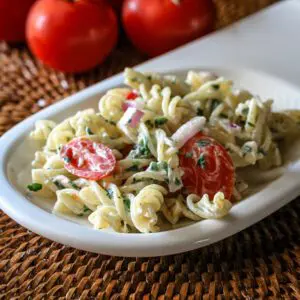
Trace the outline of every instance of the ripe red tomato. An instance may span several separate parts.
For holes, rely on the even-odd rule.
[[[124,1],[125,0],[109,0],[109,2],[116,11],[121,11],[122,5]]]
[[[72,174],[77,176],[81,178],[85,178],[91,180],[99,180],[107,176],[112,173],[116,165],[116,159],[111,149],[102,144],[96,143],[90,140],[82,138],[77,138],[62,147],[60,154],[64,161],[66,170]]]
[[[122,17],[126,33],[137,48],[151,56],[159,55],[201,36],[211,31],[213,27],[214,12],[214,8],[211,0],[182,0],[175,4],[175,0],[125,0],[122,13]]]
[[[215,194],[220,191],[224,193],[226,199],[230,200],[234,186],[234,169],[232,159],[222,145],[212,138],[199,133],[189,140],[181,149],[179,158],[180,160],[180,166],[184,169],[183,183],[188,192],[201,196],[208,193],[210,199],[212,200]]]
[[[0,40],[4,40],[10,42],[17,42],[25,40],[25,24],[28,13],[30,8],[35,1],[36,0],[0,0]]]
[[[26,34],[29,46],[32,52],[43,62],[53,68],[66,72],[80,72],[85,71],[95,66],[100,63],[105,59],[117,42],[118,31],[117,18],[112,8],[103,0],[81,0],[73,1],[51,0],[39,0],[32,8],[29,14],[26,27]]]

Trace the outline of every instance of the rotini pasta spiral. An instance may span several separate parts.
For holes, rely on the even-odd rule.
[[[248,186],[238,169],[250,166],[259,172],[259,168],[264,170],[282,165],[283,159],[280,151],[282,142],[299,136],[300,111],[271,112],[272,100],[263,101],[246,90],[236,90],[232,81],[208,72],[189,71],[184,81],[175,76],[152,73],[143,73],[127,68],[125,72],[125,83],[130,87],[112,89],[102,96],[99,102],[99,111],[88,109],[81,111],[57,124],[53,121],[43,120],[38,121],[30,135],[32,140],[38,141],[39,148],[32,163],[32,184],[29,189],[41,196],[57,199],[52,212],[59,215],[70,214],[81,218],[86,216],[95,229],[111,228],[115,231],[123,233],[137,232],[152,233],[164,229],[166,222],[175,228],[183,220],[195,221],[220,218],[228,214],[232,206],[230,196],[237,201],[241,200],[247,192]],[[110,172],[101,177],[87,176],[89,172],[97,173],[100,159],[108,159],[101,150],[94,150],[99,143],[111,149],[113,165]],[[63,150],[82,138],[94,148],[81,155],[82,147],[74,155],[66,156],[62,155]],[[224,166],[232,173],[227,177],[230,187],[228,196],[225,190],[226,184],[211,192],[209,188],[215,182],[213,176],[222,174]],[[185,179],[190,176],[196,177],[190,181],[198,187],[196,191],[189,190]],[[215,159],[210,161],[210,153],[214,143],[221,147],[214,151]],[[182,161],[196,164],[196,169],[187,168]],[[71,166],[84,169],[83,173],[73,172]],[[86,160],[85,154],[98,158],[93,161]],[[191,140],[194,148],[186,150]],[[198,169],[208,176],[198,176]]]
[[[132,201],[131,206],[131,218],[134,225],[140,232],[146,233],[159,231],[159,227],[157,226],[158,218],[157,214],[161,207],[164,201],[164,195],[168,193],[163,187],[159,185],[151,184],[142,189]]]

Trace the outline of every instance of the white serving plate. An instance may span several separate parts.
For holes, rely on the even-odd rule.
[[[36,121],[42,119],[62,120],[79,110],[90,107],[96,107],[100,97],[105,91],[122,83],[122,75],[118,75],[82,91],[32,116],[16,126],[0,139],[0,206],[8,215],[25,227],[52,240],[81,249],[99,253],[124,256],[154,256],[171,254],[195,249],[215,242],[242,230],[260,220],[278,209],[300,194],[300,145],[295,145],[285,154],[286,162],[283,168],[272,170],[263,176],[269,180],[264,186],[260,185],[258,189],[247,198],[234,206],[226,218],[219,220],[206,220],[181,228],[163,232],[150,234],[122,234],[98,230],[94,230],[83,224],[77,218],[67,220],[56,216],[50,213],[53,203],[39,199],[30,200],[24,188],[18,179],[23,173],[23,178],[29,182],[28,167],[33,156],[34,149],[29,147],[26,137]],[[239,46],[234,44],[231,51],[237,51],[237,46],[241,54],[234,61],[234,55],[229,55],[228,44],[228,38],[237,29],[233,27],[191,44],[140,66],[139,69],[167,71],[181,74],[188,68],[210,70],[232,79],[241,87],[245,87],[254,93],[266,98],[270,97],[275,99],[274,109],[278,110],[283,109],[300,109],[300,90],[283,80],[275,78],[260,71],[252,71],[248,68],[241,67],[252,65],[257,68],[258,59],[252,57],[248,47],[256,37],[250,34],[249,39]],[[239,26],[253,29],[254,24],[259,23],[261,36],[264,27],[266,36],[270,37],[271,28],[269,22],[270,15],[277,21],[285,17],[289,11],[289,19],[293,18],[293,12],[300,7],[296,1],[288,1],[284,4],[278,5],[243,22]],[[288,62],[291,68],[288,76],[281,76],[290,79],[290,73],[298,77],[292,82],[299,80],[300,75],[294,62]],[[276,67],[261,63],[259,69],[271,71],[278,74],[282,66]],[[268,63],[267,49],[261,53]],[[295,44],[296,50],[300,51],[300,45]],[[218,47],[212,46],[218,41]],[[280,37],[274,35],[278,42]],[[226,54],[221,60],[222,53]],[[296,59],[295,55],[289,59]],[[286,38],[286,33],[281,37]],[[238,34],[235,39],[240,39]],[[285,28],[290,32],[291,28]],[[262,62],[261,56],[258,60]]]

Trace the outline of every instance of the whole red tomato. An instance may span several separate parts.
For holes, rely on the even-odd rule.
[[[201,36],[212,30],[213,26],[214,12],[214,8],[211,0],[130,0],[125,0],[122,13],[122,17],[126,33],[137,48],[151,56],[159,55]]]
[[[25,40],[25,26],[26,18],[30,8],[35,1],[36,0],[0,0],[0,40],[4,40],[10,42],[17,42]]]
[[[26,26],[26,35],[29,46],[32,52],[43,62],[53,68],[66,72],[81,72],[89,69],[100,63],[105,59],[117,42],[118,30],[117,20],[113,9],[103,0],[39,0],[32,8],[29,14]]]
[[[122,5],[124,1],[125,0],[109,0],[109,2],[115,10],[119,12],[120,10],[121,12]]]

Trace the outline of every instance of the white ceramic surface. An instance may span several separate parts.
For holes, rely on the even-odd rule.
[[[18,175],[26,170],[32,158],[33,149],[27,148],[26,136],[33,127],[34,121],[42,119],[53,119],[59,121],[80,109],[96,105],[100,95],[109,88],[119,85],[122,81],[122,75],[117,75],[66,99],[61,102],[50,107],[27,119],[5,134],[0,140],[0,206],[10,216],[22,225],[37,233],[56,241],[81,249],[107,254],[126,256],[148,256],[165,255],[194,249],[217,241],[235,233],[258,221],[276,210],[293,199],[300,194],[300,162],[298,156],[299,148],[295,146],[285,157],[293,161],[286,164],[284,168],[265,174],[274,180],[259,189],[246,199],[234,206],[229,216],[221,220],[206,220],[178,229],[152,234],[123,234],[94,230],[82,224],[76,224],[77,220],[67,220],[50,214],[51,203],[46,204],[39,199],[32,203],[26,196],[26,192],[17,180]],[[300,90],[282,80],[277,79],[258,71],[250,71],[242,67],[253,66],[258,69],[271,71],[296,83],[300,81],[299,71],[295,63],[300,47],[295,40],[290,40],[296,50],[290,51],[285,63],[281,61],[275,49],[272,64],[269,58],[268,49],[259,51],[253,47],[249,49],[249,45],[255,42],[257,35],[251,32],[259,29],[258,36],[267,38],[272,45],[271,36],[278,41],[285,40],[291,29],[284,25],[286,32],[281,31],[281,35],[272,35],[271,22],[276,28],[276,21],[284,19],[289,14],[289,21],[294,19],[300,25],[299,18],[293,18],[300,13],[300,6],[297,1],[286,1],[237,25],[149,62],[138,68],[145,70],[200,69],[206,69],[210,65],[214,71],[232,79],[242,86],[261,96],[275,98],[275,109],[300,108]],[[244,28],[244,43],[237,43],[233,41],[242,37],[242,33],[236,32],[237,27]],[[287,63],[290,67],[289,72],[285,69]],[[282,44],[278,42],[278,46],[283,50]],[[235,38],[229,36],[237,34]]]

